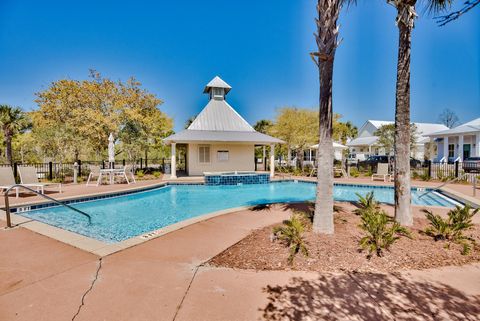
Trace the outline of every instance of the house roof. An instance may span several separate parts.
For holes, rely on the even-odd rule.
[[[432,133],[437,131],[446,130],[448,129],[448,127],[442,124],[434,123],[424,123],[414,122],[416,123],[412,123],[417,127],[417,133],[420,135],[424,135]],[[368,120],[372,125],[378,129],[383,126],[386,125],[394,124],[394,121],[388,121],[372,120]]]
[[[351,147],[358,146],[363,146],[367,145],[368,146],[373,145],[377,142],[378,138],[377,136],[369,136],[365,137],[358,137],[354,139],[347,143],[347,146]]]
[[[253,132],[255,131],[251,125],[241,116],[224,100],[211,99],[205,107],[195,119],[188,128],[190,130],[201,130],[224,131],[248,131]]]
[[[347,149],[348,147],[344,145],[334,142],[333,143],[333,148],[336,149]],[[315,145],[310,146],[311,149],[318,149],[319,144],[315,144]]]
[[[166,138],[163,140],[168,143],[175,142],[179,143],[198,142],[225,142],[248,143],[260,144],[275,143],[283,143],[282,140],[254,131],[223,131],[201,130],[193,130],[187,129]]]
[[[451,129],[442,130],[430,133],[430,134],[426,136],[438,136],[451,135],[466,134],[471,133],[480,132],[480,118],[478,118],[471,121],[458,126]]]
[[[204,93],[208,93],[209,92],[211,88],[224,88],[225,90],[225,94],[229,92],[230,91],[232,87],[223,80],[218,76],[215,76],[206,86],[204,90]]]
[[[187,129],[172,135],[163,140],[168,143],[176,142],[180,143],[197,142],[239,142],[259,144],[284,143],[282,140],[263,134],[258,132],[223,99],[211,98],[207,104]],[[208,88],[218,87],[228,89],[232,88],[217,76],[206,86],[204,92],[208,92]]]

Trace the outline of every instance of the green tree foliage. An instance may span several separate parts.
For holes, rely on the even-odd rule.
[[[429,210],[423,209],[430,226],[425,229],[425,233],[433,238],[437,241],[441,240],[447,242],[446,247],[448,248],[452,242],[463,246],[462,254],[465,255],[471,251],[472,246],[475,242],[473,238],[464,235],[464,232],[472,228],[473,224],[472,220],[473,216],[477,214],[480,209],[473,209],[468,205],[463,206],[465,207],[456,206],[456,208],[449,211],[447,219],[443,219],[440,215],[435,215]]]
[[[198,115],[194,115],[196,116],[193,116],[186,120],[188,121],[185,122],[184,129],[189,129],[187,128],[191,125]]]
[[[111,132],[120,139],[120,145],[126,155],[132,161],[144,153],[150,148],[161,144],[161,140],[172,131],[173,121],[157,108],[163,101],[141,87],[141,83],[131,77],[127,82],[115,81],[103,77],[95,71],[91,71],[90,79],[81,81],[77,80],[64,79],[52,83],[49,88],[36,94],[39,109],[32,113],[34,135],[45,154],[58,160],[72,160],[77,158],[81,155],[100,157],[105,154],[108,143],[108,137]]]
[[[334,114],[333,121],[333,137],[332,135],[333,140],[341,143],[342,144],[346,144],[350,140],[358,136],[358,128],[349,121],[345,122],[340,121],[343,115],[338,114]]]
[[[395,124],[388,124],[382,126],[374,132],[374,135],[378,137],[377,145],[384,148],[387,153],[391,153],[394,147],[395,131]],[[413,124],[411,124],[410,129],[411,132],[410,137],[410,148],[414,150],[418,135],[416,126]]]
[[[21,110],[20,108],[7,105],[0,105],[0,127],[2,131],[3,135],[3,139],[5,146],[5,155],[8,163],[13,164],[13,154],[12,143],[14,136],[28,128],[30,123],[29,119],[26,113]]]
[[[268,134],[271,129],[273,125],[272,121],[265,119],[263,119],[256,122],[253,127],[256,131],[264,134]]]

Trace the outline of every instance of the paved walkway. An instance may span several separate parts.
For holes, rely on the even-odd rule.
[[[480,264],[424,271],[413,271],[396,274],[325,274],[298,272],[249,271],[215,268],[203,265],[205,261],[242,239],[253,229],[272,224],[288,217],[289,213],[278,209],[260,212],[242,211],[217,217],[192,225],[123,251],[101,258],[21,228],[0,231],[0,252],[2,256],[0,263],[0,320],[116,320],[256,320],[264,318],[271,320],[317,320],[321,319],[376,320],[408,319],[429,320],[475,320],[480,313]]]

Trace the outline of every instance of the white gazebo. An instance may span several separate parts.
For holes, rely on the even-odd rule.
[[[166,143],[171,145],[171,178],[176,178],[176,144],[186,145],[186,171],[189,176],[202,175],[206,172],[249,171],[255,171],[255,146],[270,146],[270,176],[274,177],[274,152],[275,144],[284,143],[281,140],[258,132],[226,102],[225,97],[231,89],[230,85],[217,76],[206,85],[204,92],[209,95],[209,102],[199,114],[187,129],[163,139]]]

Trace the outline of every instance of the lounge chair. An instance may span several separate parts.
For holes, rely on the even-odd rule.
[[[116,177],[120,177],[125,179],[128,185],[129,184],[131,183],[128,177],[129,175],[132,182],[133,180],[133,183],[136,183],[135,177],[133,173],[133,167],[129,165],[127,165],[121,170],[113,172],[115,176]]]
[[[11,187],[16,184],[12,169],[9,165],[8,167],[0,167],[0,189],[2,192],[5,191]],[[26,186],[27,187],[35,188],[39,192],[41,191],[43,187],[39,184],[21,184]],[[19,191],[20,187],[15,187],[16,194],[16,198],[20,197],[19,196]]]
[[[371,176],[372,181],[379,178],[383,180],[384,182],[388,182],[391,181],[391,176],[389,173],[389,164],[387,163],[378,163],[377,168],[377,172],[372,175],[372,178]]]
[[[92,179],[95,177],[97,177],[97,181],[95,185],[95,186],[99,186],[102,180],[103,173],[101,172],[100,167],[101,166],[90,166],[90,172],[87,181],[86,186],[93,186],[93,184],[90,184],[91,179]]]
[[[40,188],[41,193],[44,194],[44,191],[45,187],[55,186],[55,187],[59,188],[59,192],[62,193],[62,187],[61,183],[48,183],[40,182],[38,179],[37,173],[35,167],[31,166],[27,166],[25,167],[19,166],[18,169],[19,174],[22,186],[23,185],[27,185],[25,186],[32,185],[39,186]]]

